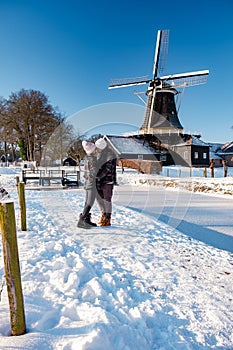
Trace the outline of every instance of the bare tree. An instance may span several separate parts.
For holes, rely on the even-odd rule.
[[[73,126],[65,121],[62,123],[54,130],[49,139],[44,147],[43,151],[42,158],[43,165],[53,165],[56,161],[60,165],[62,164],[65,157],[69,154],[69,150],[75,142],[75,140],[79,138],[79,136],[75,134]]]
[[[10,130],[15,130],[17,137],[22,159],[31,161],[40,160],[43,148],[52,133],[63,120],[61,115],[49,102],[47,96],[39,91],[33,90],[27,90],[21,89],[19,92],[11,94],[7,102],[4,120],[4,126]]]
[[[5,157],[6,158],[10,156],[13,162],[14,161],[16,157],[15,155],[17,147],[17,140],[16,133],[7,125],[6,120],[7,100],[6,100],[2,98],[0,100],[0,144],[1,152]]]

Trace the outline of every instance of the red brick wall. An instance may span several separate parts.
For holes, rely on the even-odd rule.
[[[142,173],[153,174],[161,172],[162,166],[161,162],[157,161],[141,160],[120,159],[122,160],[119,160],[118,165],[121,166],[134,169]]]

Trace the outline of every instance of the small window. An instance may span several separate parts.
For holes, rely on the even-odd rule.
[[[199,153],[198,152],[194,152],[194,158],[197,159],[199,158]]]
[[[203,154],[203,159],[207,159],[207,153],[205,151]]]

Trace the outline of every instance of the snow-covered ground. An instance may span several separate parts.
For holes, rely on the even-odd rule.
[[[225,250],[221,250],[194,239],[142,212],[133,210],[114,201],[112,226],[104,228],[98,227],[91,230],[77,229],[77,218],[83,207],[84,189],[59,189],[51,186],[51,190],[39,190],[31,189],[26,191],[27,215],[28,231],[20,231],[19,210],[15,180],[17,170],[0,168],[0,182],[9,192],[15,206],[20,261],[25,308],[27,331],[26,335],[15,337],[10,336],[9,310],[6,287],[4,285],[0,307],[0,349],[22,349],[39,350],[43,349],[86,350],[180,350],[233,349],[233,254]],[[199,177],[183,179],[154,176],[140,175],[132,171],[125,171],[122,175],[119,168],[119,188],[130,182],[136,192],[142,186],[167,186],[168,183],[179,184],[180,190],[196,191],[194,184],[198,184],[200,192],[212,195],[217,193],[231,198],[233,190],[233,179],[231,175],[226,178],[204,179]],[[0,244],[0,278],[4,275],[2,248]],[[96,204],[92,211],[94,221],[99,219],[99,210]],[[178,185],[168,187],[177,191]],[[142,207],[146,204],[142,193]],[[203,190],[205,186],[213,190]],[[226,185],[227,191],[221,191]]]

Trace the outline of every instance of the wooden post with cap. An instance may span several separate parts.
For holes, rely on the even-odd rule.
[[[26,210],[25,191],[25,183],[23,182],[19,182],[18,185],[18,193],[20,209],[21,219],[21,229],[22,231],[26,231],[27,229]]]
[[[14,206],[14,202],[7,202],[1,203],[0,201],[0,229],[2,236],[2,240],[4,259],[5,274],[10,310],[11,329],[13,337],[14,336],[25,334],[26,330],[25,320],[24,305],[21,281],[19,262],[18,249],[16,231],[16,227]]]

